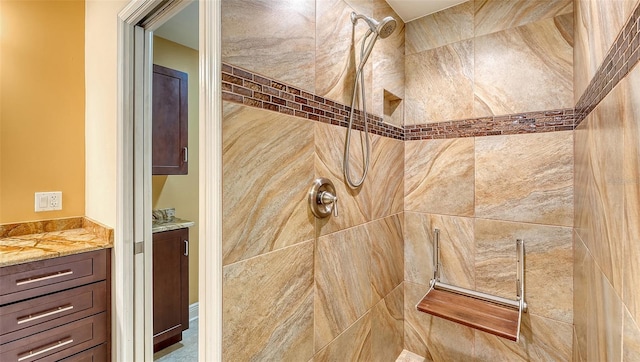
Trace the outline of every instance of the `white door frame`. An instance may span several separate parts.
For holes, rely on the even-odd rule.
[[[145,171],[148,161],[142,155],[150,142],[134,143],[134,139],[150,139],[150,131],[139,132],[147,127],[140,119],[140,112],[144,113],[144,107],[139,100],[149,96],[135,89],[134,84],[147,83],[150,75],[139,75],[140,61],[148,65],[150,47],[146,46],[146,55],[140,56],[140,40],[149,41],[146,30],[143,35],[135,26],[165,1],[159,0],[132,0],[120,13],[118,21],[118,98],[117,218],[114,252],[112,353],[114,361],[139,361],[152,360],[151,295],[150,275],[151,245],[150,217],[145,218],[143,213],[150,209],[150,197],[145,195],[145,190],[150,195],[150,167]],[[220,59],[221,31],[221,0],[200,0],[199,5],[199,104],[200,164],[199,197],[200,201],[199,220],[200,231],[199,264],[199,360],[220,361],[222,356],[222,176],[221,63]],[[134,242],[142,242],[144,253],[134,255]],[[153,30],[159,23],[149,24],[149,30]],[[137,65],[134,55],[138,50]],[[184,0],[171,0],[175,4]]]

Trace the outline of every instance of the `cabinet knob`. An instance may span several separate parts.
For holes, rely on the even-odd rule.
[[[188,240],[184,240],[185,246],[184,256],[188,256],[189,254],[189,242]]]
[[[183,147],[183,160],[185,163],[188,162],[188,147]]]

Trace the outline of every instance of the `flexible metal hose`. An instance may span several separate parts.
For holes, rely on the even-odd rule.
[[[366,96],[364,78],[362,72],[365,64],[379,35],[373,33],[369,30],[362,41],[360,63],[357,69],[356,73],[349,117],[349,121],[346,140],[343,167],[345,178],[350,188],[359,188],[363,183],[367,175],[370,162],[370,144],[368,132],[368,127],[366,105]],[[356,99],[358,88],[358,80],[360,80],[360,91],[362,102],[362,110],[364,126],[365,144],[365,148],[363,160],[363,173],[361,178],[355,182],[351,179],[350,168],[350,147],[355,108]],[[374,36],[371,40],[365,52],[365,44],[368,37],[372,35]]]

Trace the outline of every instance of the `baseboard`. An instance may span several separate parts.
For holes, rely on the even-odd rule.
[[[198,319],[199,315],[199,304],[197,301],[189,306],[189,320],[192,321],[195,319]]]

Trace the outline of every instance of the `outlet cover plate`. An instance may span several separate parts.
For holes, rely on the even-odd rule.
[[[35,212],[49,211],[62,210],[62,191],[57,191],[53,192],[35,192]]]

